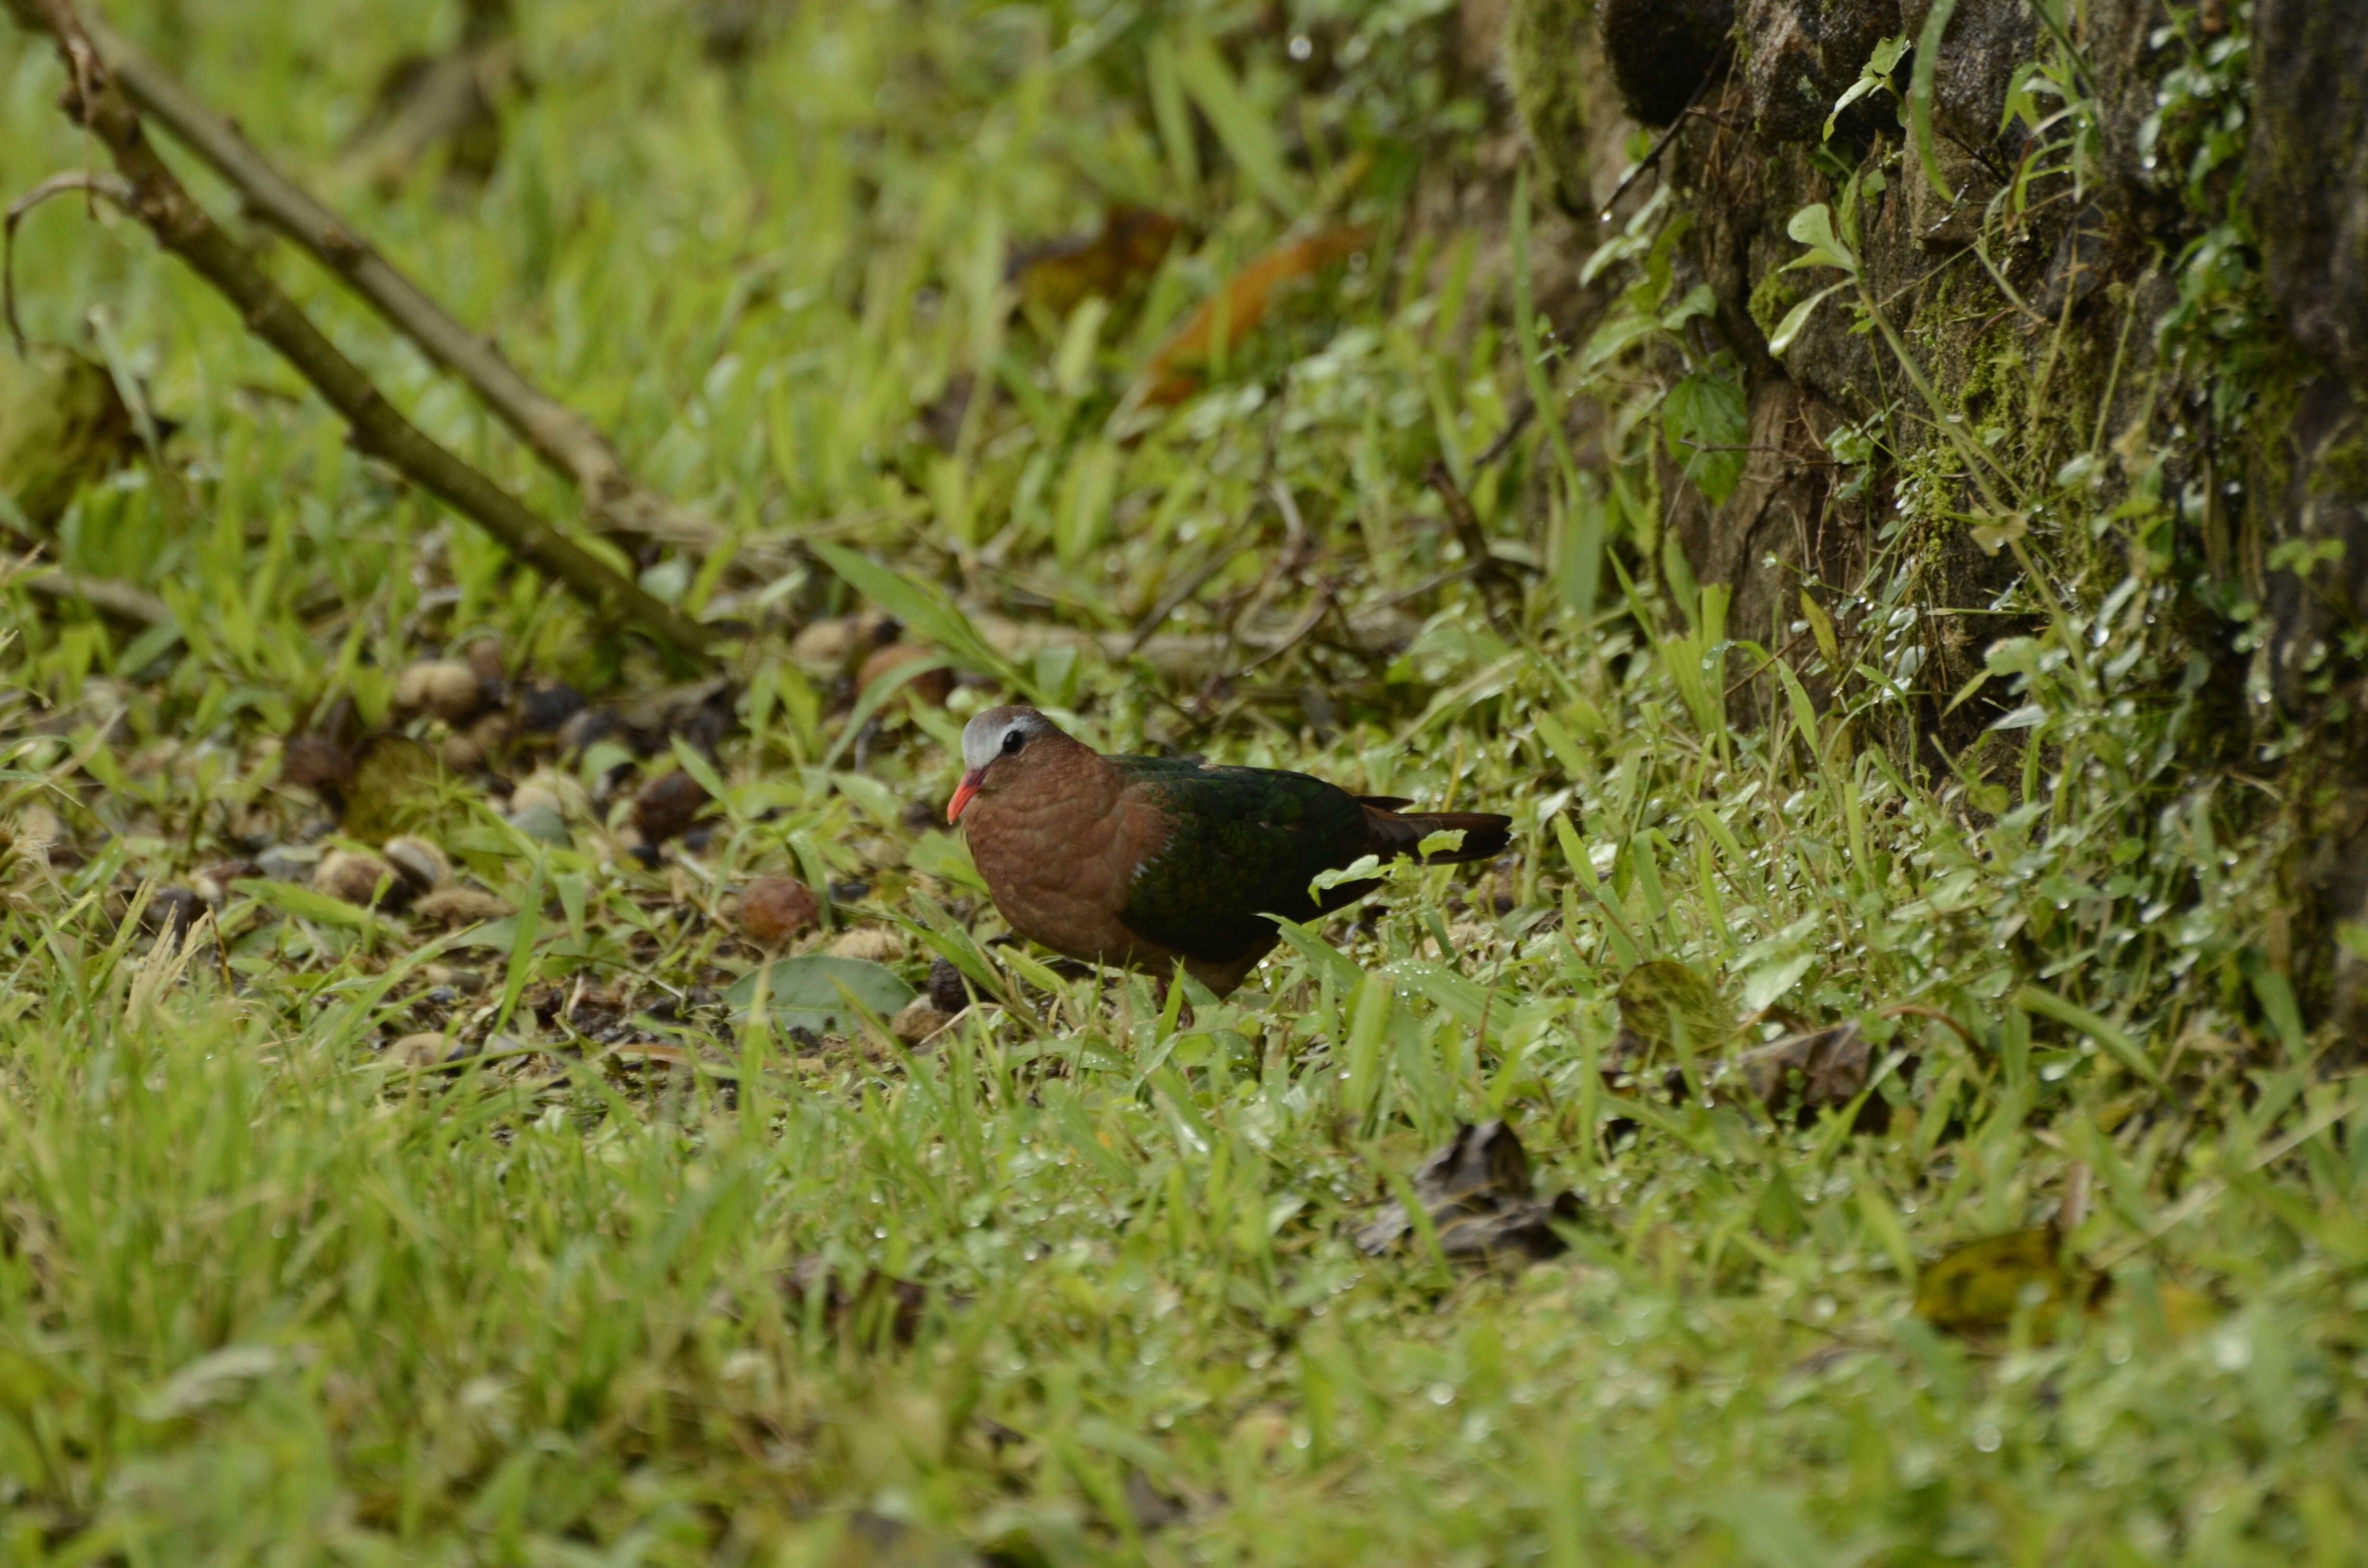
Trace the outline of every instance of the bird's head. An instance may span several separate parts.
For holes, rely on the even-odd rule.
[[[1063,733],[1039,711],[1024,706],[1002,706],[980,713],[966,724],[961,740],[964,773],[947,810],[948,823],[957,822],[972,798],[1011,774],[1015,764],[1039,737],[1060,736]]]

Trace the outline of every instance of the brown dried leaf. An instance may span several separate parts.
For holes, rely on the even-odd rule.
[[[1441,1252],[1448,1257],[1474,1261],[1514,1253],[1537,1260],[1562,1253],[1565,1244],[1551,1227],[1554,1221],[1574,1221],[1580,1212],[1577,1196],[1565,1191],[1547,1202],[1536,1199],[1527,1155],[1511,1127],[1500,1119],[1480,1124],[1460,1124],[1452,1141],[1429,1157],[1414,1176],[1414,1193],[1438,1234]],[[1415,1228],[1402,1203],[1393,1200],[1380,1208],[1374,1220],[1356,1232],[1358,1245],[1369,1255],[1379,1256],[1399,1245]]]
[[[1873,1044],[1853,1023],[1793,1034],[1733,1056],[1704,1069],[1705,1087],[1720,1103],[1756,1102],[1776,1115],[1793,1114],[1804,1127],[1822,1110],[1846,1107],[1866,1089],[1873,1074],[1875,1057]],[[1879,1132],[1889,1126],[1891,1103],[1878,1096],[1867,1098],[1853,1124],[1854,1131]],[[1663,1088],[1674,1098],[1686,1093],[1682,1073],[1673,1068],[1664,1074]],[[1902,1064],[1902,1073],[1911,1076],[1916,1063],[1911,1057]]]
[[[1185,231],[1184,224],[1158,211],[1118,205],[1109,210],[1098,233],[1045,244],[1015,254],[1007,271],[1026,311],[1056,319],[1065,316],[1090,296],[1117,301],[1130,283],[1155,271]]]
[[[1843,1106],[1866,1088],[1873,1061],[1872,1045],[1852,1023],[1829,1028],[1788,1036],[1733,1058],[1730,1063],[1758,1099],[1772,1108],[1789,1097],[1797,1080],[1800,1105],[1805,1109]]]
[[[1315,276],[1326,266],[1345,258],[1370,244],[1375,232],[1369,226],[1343,226],[1281,244],[1251,262],[1199,308],[1162,344],[1144,369],[1135,401],[1144,405],[1164,406],[1181,402],[1198,389],[1220,335],[1219,318],[1224,317],[1222,341],[1228,355],[1257,328],[1283,286]]]
[[[928,1290],[920,1284],[865,1269],[851,1281],[820,1254],[807,1254],[797,1258],[780,1279],[783,1291],[795,1309],[802,1312],[809,1299],[820,1295],[825,1322],[835,1327],[851,1327],[860,1335],[876,1334],[883,1324],[896,1344],[909,1345],[916,1335],[928,1303]]]

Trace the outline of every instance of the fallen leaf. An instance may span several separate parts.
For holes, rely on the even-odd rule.
[[[1913,1305],[1917,1315],[1944,1331],[1970,1337],[1991,1336],[2005,1332],[2019,1312],[2029,1312],[2032,1334],[2041,1340],[2050,1336],[2066,1306],[2096,1307],[2110,1289],[2110,1278],[2065,1260],[2060,1233],[2048,1225],[1977,1239],[1952,1249],[1919,1273]]]
[[[1714,1100],[1755,1100],[1775,1114],[1796,1113],[1805,1125],[1820,1110],[1846,1106],[1868,1086],[1874,1062],[1873,1045],[1853,1023],[1793,1034],[1729,1057],[1704,1069],[1705,1085]],[[1862,1107],[1855,1131],[1878,1131],[1888,1124],[1890,1102],[1874,1096]],[[1663,1081],[1672,1096],[1684,1094],[1682,1074],[1672,1069]]]
[[[894,1018],[916,993],[892,971],[875,962],[816,953],[779,960],[748,973],[726,991],[723,1000],[744,1020],[755,1006],[759,983],[765,987],[768,1010],[782,1028],[803,1028],[821,1033],[848,1033],[858,1016],[846,999],[849,995],[878,1016]]]
[[[1414,1193],[1438,1234],[1441,1253],[1452,1259],[1478,1260],[1512,1253],[1541,1260],[1564,1251],[1565,1244],[1552,1228],[1553,1221],[1574,1221],[1581,1211],[1576,1196],[1566,1191],[1545,1202],[1536,1199],[1527,1154],[1508,1123],[1496,1119],[1480,1125],[1460,1124],[1452,1141],[1430,1156],[1413,1176]],[[1379,1256],[1399,1245],[1415,1229],[1404,1204],[1393,1199],[1355,1233],[1359,1246],[1370,1255]]]
[[[1197,390],[1220,336],[1219,319],[1223,317],[1222,342],[1228,355],[1259,324],[1281,287],[1315,276],[1326,266],[1369,245],[1375,232],[1369,226],[1344,226],[1283,243],[1263,254],[1224,284],[1216,295],[1194,311],[1155,353],[1143,373],[1135,403],[1162,407],[1180,402]]]
[[[1051,243],[1015,253],[1006,271],[1025,310],[1056,319],[1066,316],[1087,299],[1097,296],[1115,301],[1130,283],[1155,271],[1185,231],[1183,223],[1159,211],[1129,206],[1111,207],[1097,233]]]
[[[820,1254],[807,1254],[795,1260],[781,1278],[783,1291],[793,1306],[801,1310],[819,1295],[825,1322],[834,1327],[851,1324],[860,1336],[878,1333],[882,1325],[897,1344],[910,1344],[917,1333],[929,1300],[925,1286],[871,1270],[856,1271],[850,1284],[848,1273],[837,1268]]]
[[[1753,1096],[1773,1110],[1789,1104],[1804,1112],[1846,1105],[1867,1088],[1874,1061],[1872,1044],[1853,1023],[1785,1037],[1730,1059],[1733,1071],[1740,1074]]]

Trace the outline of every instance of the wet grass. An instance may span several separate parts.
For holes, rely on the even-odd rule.
[[[954,839],[919,823],[951,789],[952,730],[1003,692],[973,674],[944,710],[890,702],[859,738],[840,671],[791,654],[791,635],[855,602],[818,558],[759,579],[653,557],[643,580],[701,613],[751,619],[713,833],[648,865],[629,852],[630,752],[521,753],[564,789],[570,845],[510,831],[472,778],[412,804],[464,870],[532,915],[459,933],[238,883],[188,953],[151,942],[126,899],[331,824],[282,774],[280,743],[338,695],[381,724],[404,665],[490,636],[509,668],[629,706],[673,678],[368,465],[225,311],[126,224],[61,203],[27,221],[18,268],[28,329],[116,360],[171,421],[177,486],[140,467],[84,494],[52,541],[59,562],[162,597],[173,632],[126,627],[9,586],[0,994],[0,1539],[11,1562],[2350,1562],[2361,1528],[2367,1111],[2301,1026],[2280,972],[2275,833],[2250,786],[2181,761],[2196,710],[2149,581],[2044,617],[1987,665],[2016,701],[1993,775],[1913,776],[1864,741],[1922,696],[1895,661],[1829,649],[1834,704],[1781,686],[1769,725],[1731,727],[1721,688],[1765,656],[1706,595],[1655,587],[1656,393],[1633,358],[1546,368],[1613,412],[1583,452],[1542,423],[1481,468],[1533,379],[1510,237],[1411,224],[1417,185],[1478,177],[1449,15],[1309,13],[1304,68],[1287,26],[922,4],[799,7],[738,67],[702,57],[695,7],[524,6],[527,73],[490,185],[372,189],[336,160],[387,59],[444,38],[452,18],[346,1],[306,8],[119,6],[181,69],[677,494],[763,549],[817,540],[866,551],[904,576],[907,629],[958,602],[979,626],[1039,629],[972,656],[1109,748],[1167,745],[1515,816],[1518,855],[1494,870],[1405,878],[1378,918],[1288,946],[1240,996],[1178,1016],[1148,983],[1064,980],[1007,948]],[[841,884],[836,923],[894,934],[907,981],[941,955],[988,966],[1006,997],[916,1051],[869,1028],[817,1043],[697,1004],[757,961],[733,936],[726,894],[760,869]],[[1717,988],[1744,1043],[1794,1027],[1854,1023],[1878,1062],[1860,1101],[1801,1119],[1619,1074],[1622,979],[1648,960],[1680,961]],[[1565,1255],[1522,1269],[1359,1251],[1350,1233],[1461,1121],[1514,1123],[1545,1188],[1579,1197]],[[1124,393],[1184,314],[1281,238],[1346,221],[1377,225],[1372,249],[1292,296],[1172,415],[1130,413]],[[2057,1221],[2111,1286],[2093,1308],[1952,1335],[1912,1311],[1918,1271],[1956,1244]],[[1201,233],[1098,323],[1010,315],[1008,246],[1094,229],[1107,199],[1170,210]],[[421,421],[561,517],[570,500],[465,399],[285,253],[273,263]],[[0,179],[12,192],[79,161],[49,55],[14,39],[0,55]],[[569,1030],[582,986],[633,989],[644,1034],[697,1065],[629,1072]],[[427,1011],[500,1054],[422,1071],[391,1049]],[[1442,507],[1434,460],[1468,494],[1491,569]],[[1141,626],[1164,668],[1110,650]]]

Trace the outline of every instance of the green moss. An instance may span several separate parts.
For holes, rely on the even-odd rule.
[[[1771,337],[1783,315],[1800,298],[1799,290],[1791,276],[1781,267],[1771,267],[1754,287],[1747,302],[1748,312],[1764,338]]]
[[[41,530],[54,527],[78,492],[131,460],[139,449],[131,417],[107,369],[59,347],[37,347],[27,360],[0,348],[0,484],[29,521]]]
[[[1587,68],[1581,51],[1589,46],[1594,16],[1594,0],[1514,0],[1504,48],[1504,68],[1515,104],[1561,205],[1573,210],[1589,207],[1593,200],[1588,175]]]
[[[2352,497],[2368,495],[2368,430],[2356,428],[2321,449],[2312,478],[2312,489],[2317,494]]]

